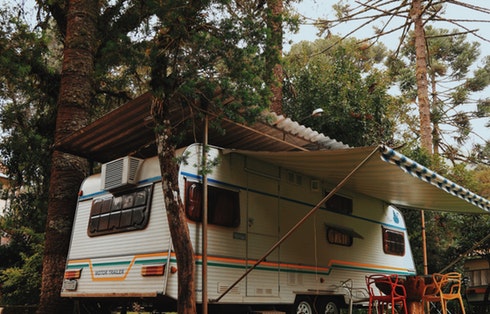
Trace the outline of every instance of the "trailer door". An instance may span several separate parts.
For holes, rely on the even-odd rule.
[[[247,263],[250,267],[259,259],[275,244],[278,239],[279,234],[278,229],[279,177],[275,175],[274,170],[278,172],[277,168],[261,164],[261,169],[254,169],[258,171],[248,172],[247,178],[248,182],[247,201],[248,208],[247,223]],[[279,254],[278,249],[268,256],[264,262],[263,262],[247,276],[247,296],[262,297],[279,296],[279,267],[278,258]]]

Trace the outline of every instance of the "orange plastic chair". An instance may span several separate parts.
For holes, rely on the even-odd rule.
[[[395,304],[400,303],[405,314],[407,314],[406,295],[404,286],[398,282],[398,275],[371,275],[366,277],[366,282],[369,294],[369,303],[368,314],[372,314],[372,308],[376,303],[378,313],[383,313],[386,305],[391,304],[391,313],[395,314]]]
[[[451,300],[458,300],[462,313],[465,314],[465,310],[462,298],[461,291],[461,274],[456,272],[453,272],[445,274],[436,273],[432,275],[433,283],[426,286],[423,297],[423,301],[429,310],[428,312],[430,313],[430,302],[440,302],[442,311],[443,314],[447,314],[447,302]]]

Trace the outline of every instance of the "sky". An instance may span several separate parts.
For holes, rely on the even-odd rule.
[[[476,37],[469,35],[467,39],[478,41],[482,44],[481,49],[486,52],[485,55],[490,55],[490,0],[462,0],[460,1],[468,4],[486,8],[488,14],[482,13],[452,4],[447,4],[445,17],[450,18],[473,20],[485,20],[487,23],[477,22],[461,22],[461,24],[471,29],[478,29],[478,33],[489,41],[484,41]],[[313,40],[317,39],[317,30],[312,24],[317,18],[330,19],[334,19],[334,12],[331,7],[340,0],[302,0],[294,5],[300,15],[304,17],[304,23],[302,23],[300,33],[293,35],[287,35],[286,38],[296,42],[303,40]],[[347,25],[338,27],[332,30],[334,34],[346,34],[354,27],[352,22]],[[388,45],[393,44],[397,44],[400,33],[394,33],[393,35],[381,40]],[[360,38],[365,36],[369,36],[373,35],[372,28],[369,26],[353,35]],[[456,26],[442,22],[436,22],[435,27],[452,29]],[[344,2],[355,3],[351,0],[344,0]],[[376,26],[381,26],[381,23],[377,23]],[[363,0],[363,3],[369,1]]]
[[[330,19],[334,19],[334,12],[331,8],[331,6],[341,0],[297,0],[294,4],[298,12],[304,19],[299,32],[296,34],[285,34],[285,42],[291,41],[293,44],[303,40],[312,41],[319,38],[317,35],[318,31],[312,24],[317,18]],[[472,35],[468,35],[468,40],[480,42],[481,55],[486,56],[490,55],[490,0],[458,0],[467,4],[483,7],[487,10],[487,14],[482,13],[462,7],[451,4],[446,6],[446,17],[471,20],[485,20],[487,23],[479,22],[460,22],[470,29],[478,29],[478,34],[483,38],[488,39],[485,41]],[[490,121],[487,117],[486,119],[473,120],[474,129],[481,138],[474,136],[472,141],[479,143],[490,139],[490,129],[483,126]],[[383,36],[380,41],[384,43],[389,49],[395,49],[399,42],[400,32],[387,36]],[[337,27],[332,30],[332,34],[346,35],[355,27],[353,23],[349,23]],[[370,37],[374,34],[370,25],[351,35],[357,38],[365,38]],[[487,88],[485,91],[474,96],[475,99],[484,98],[490,98],[490,88]],[[438,22],[434,27],[453,29],[455,26]],[[32,0],[14,0],[22,3],[23,2],[33,5]],[[290,47],[290,44],[285,44],[284,49],[286,54]],[[354,0],[342,0],[355,6]],[[0,4],[4,3],[8,3],[13,0],[0,0]],[[468,110],[472,110],[476,107],[467,105]],[[361,3],[367,3],[373,0],[362,0]],[[374,26],[381,26],[380,22]],[[471,146],[471,142],[467,145]]]
[[[477,22],[462,21],[461,24],[471,30],[478,29],[477,34],[486,40],[486,41],[471,34],[467,35],[467,40],[480,42],[481,57],[490,55],[490,0],[460,0],[464,3],[477,6],[484,7],[488,13],[486,14],[451,4],[446,6],[446,18],[469,20],[481,20]],[[300,31],[296,34],[285,34],[285,42],[290,41],[294,44],[303,40],[310,41],[321,38],[317,36],[318,31],[312,24],[317,18],[328,19],[334,19],[334,11],[330,8],[339,0],[304,0],[294,5],[298,12],[304,19],[304,23],[301,24]],[[475,135],[471,139],[471,143],[467,143],[469,148],[472,143],[482,143],[486,140],[490,140],[490,129],[483,126],[490,121],[486,118],[472,121],[473,126],[475,131],[481,138]],[[395,49],[399,43],[400,31],[389,36],[379,39],[390,49]],[[336,27],[331,32],[336,35],[347,35],[355,26],[354,22]],[[374,34],[370,25],[351,35],[357,38],[365,38],[370,37]],[[455,29],[455,25],[442,22],[436,22],[433,26],[438,28]],[[479,99],[490,98],[490,87],[488,87],[483,92],[471,98]],[[286,53],[290,49],[290,45],[286,44],[284,48]],[[468,110],[473,110],[475,105],[467,105]],[[379,27],[383,25],[379,22],[373,26]],[[355,6],[353,1],[344,0],[344,2],[348,2]],[[397,25],[395,21],[392,25]],[[360,1],[365,3],[368,1]]]

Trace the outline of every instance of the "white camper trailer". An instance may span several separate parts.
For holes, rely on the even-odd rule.
[[[259,310],[272,306],[278,309],[286,309],[296,302],[296,306],[310,308],[323,307],[322,313],[338,313],[338,308],[345,307],[352,301],[366,301],[365,275],[371,273],[416,274],[403,217],[397,209],[375,198],[346,190],[336,194],[245,278],[234,285],[235,281],[321,200],[335,187],[320,179],[243,154],[212,147],[207,158],[220,161],[208,178],[209,189],[208,238],[208,295],[211,300],[220,298],[219,305],[243,304]],[[102,173],[88,177],[82,185],[67,262],[62,296],[76,298],[158,298],[172,300],[177,299],[177,276],[178,268],[173,251],[162,194],[160,171],[157,157],[144,160],[127,157],[103,165]],[[202,156],[201,145],[195,144],[179,151],[186,161],[181,164],[179,172],[180,188],[184,202],[197,263],[197,298],[201,301],[202,232],[201,215],[202,180],[199,169]]]
[[[251,127],[211,115],[227,133],[211,129],[204,131],[198,122],[180,134],[184,145],[177,153],[182,161],[179,171],[180,189],[184,203],[197,266],[196,281],[197,303],[209,306],[210,313],[251,313],[275,311],[301,313],[338,313],[339,308],[364,303],[367,297],[365,275],[374,273],[412,275],[415,270],[403,217],[396,207],[481,214],[490,212],[490,202],[387,147],[370,147],[352,148],[280,115],[270,113],[263,122],[257,122]],[[172,244],[180,239],[171,239],[162,192],[162,181],[156,153],[151,112],[152,94],[146,93],[55,144],[56,149],[103,163],[102,173],[88,177],[81,186],[61,295],[79,301],[80,312],[95,313],[104,308],[134,309],[156,312],[171,311],[177,297],[177,275],[179,271]],[[196,134],[204,133],[212,146],[209,159],[219,161],[204,181],[200,175],[201,145],[195,144]],[[194,117],[191,111],[175,104],[169,108],[169,120],[176,125]],[[207,246],[203,246],[202,201],[203,181],[208,184]]]

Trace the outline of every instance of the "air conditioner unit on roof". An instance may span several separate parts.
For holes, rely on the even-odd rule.
[[[143,163],[143,159],[127,156],[126,157],[120,158],[102,165],[102,189],[111,191],[120,189],[129,186],[133,186],[137,184],[137,177],[139,169],[142,163]]]

